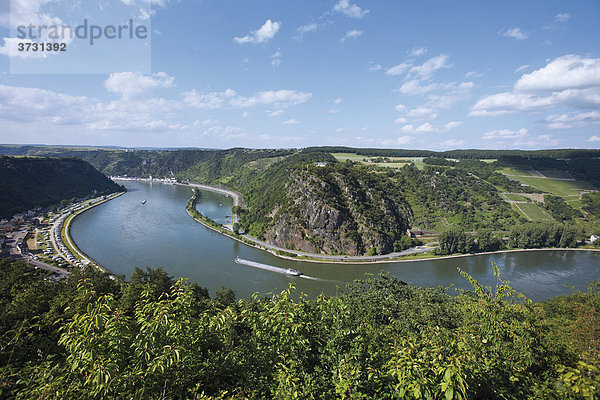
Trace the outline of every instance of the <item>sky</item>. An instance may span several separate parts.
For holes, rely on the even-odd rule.
[[[477,148],[489,149],[600,148],[600,1],[482,1],[332,0],[306,1],[188,0],[111,0],[78,2],[58,0],[0,0],[0,143],[142,147],[253,148],[296,148],[310,146],[338,146],[444,150]],[[78,24],[88,18],[104,27],[131,19],[149,30],[144,40],[110,40],[100,37],[92,47],[82,39],[64,39],[68,51],[36,57],[37,53],[15,52],[17,24]]]

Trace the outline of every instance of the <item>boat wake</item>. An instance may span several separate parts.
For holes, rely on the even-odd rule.
[[[305,275],[300,275],[299,277],[306,279],[320,281],[327,281],[324,279],[318,278]]]
[[[270,271],[283,274],[290,276],[302,276],[302,273],[296,270],[289,268],[282,268],[252,261],[241,259],[240,257],[236,257],[235,262],[239,264],[244,264],[256,268]]]

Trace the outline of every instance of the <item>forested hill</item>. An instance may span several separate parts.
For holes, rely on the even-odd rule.
[[[45,207],[65,199],[77,198],[90,195],[94,193],[101,194],[122,190],[121,186],[113,182],[88,163],[78,159],[63,159],[49,158],[0,156],[0,213],[0,217],[8,217],[18,212],[27,210],[37,206]]]
[[[136,270],[127,283],[97,271],[75,269],[69,277],[59,282],[42,279],[47,272],[32,269],[24,263],[0,258],[0,398],[19,399],[333,399],[597,399],[600,394],[598,315],[600,295],[598,282],[589,285],[589,290],[535,304],[522,299],[505,281],[496,281],[495,290],[483,287],[468,276],[475,292],[456,293],[451,289],[415,287],[385,275],[350,283],[335,296],[310,299],[288,290],[270,297],[256,296],[236,301],[234,292],[224,289],[209,297],[208,290],[180,279],[176,284],[163,270]]]
[[[284,248],[341,255],[385,254],[415,245],[405,234],[407,228],[419,228],[424,231],[439,232],[458,227],[471,234],[477,234],[476,242],[481,243],[493,233],[493,242],[501,241],[509,231],[534,222],[555,222],[577,228],[575,243],[597,232],[597,217],[593,206],[600,194],[595,193],[600,186],[600,150],[571,149],[538,151],[460,150],[449,152],[391,149],[355,149],[343,147],[327,147],[296,149],[160,150],[140,150],[27,146],[0,146],[0,153],[81,158],[105,174],[176,179],[181,182],[193,182],[227,187],[242,194],[246,208],[233,210],[240,216],[240,228],[251,235]],[[493,248],[479,248],[489,252]]]

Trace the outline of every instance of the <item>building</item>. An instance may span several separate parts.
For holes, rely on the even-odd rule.
[[[593,234],[590,238],[590,242],[593,243],[597,241],[599,238],[600,240],[600,236],[594,235]]]

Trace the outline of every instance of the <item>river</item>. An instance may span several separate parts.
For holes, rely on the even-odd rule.
[[[581,251],[544,251],[496,254],[440,260],[382,264],[360,265],[316,263],[284,260],[254,248],[249,247],[213,231],[194,221],[186,212],[185,206],[193,192],[188,186],[134,181],[118,181],[127,187],[128,192],[122,196],[84,212],[73,220],[71,228],[72,237],[81,250],[115,274],[131,275],[135,267],[161,267],[172,276],[188,278],[207,288],[213,294],[222,287],[232,288],[239,298],[258,292],[262,294],[279,291],[294,283],[298,291],[313,297],[321,293],[335,294],[336,287],[363,277],[365,273],[376,274],[383,270],[413,285],[436,287],[440,285],[466,289],[471,287],[456,271],[459,266],[484,285],[494,285],[491,264],[494,260],[500,268],[502,278],[510,281],[511,285],[534,301],[571,293],[567,284],[583,290],[588,282],[600,278],[600,253]],[[222,224],[231,213],[232,199],[219,194],[203,191],[197,205],[198,211]],[[306,277],[292,277],[235,263],[237,256],[244,259],[301,271]]]

